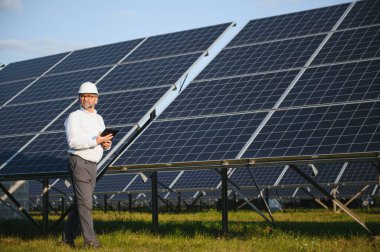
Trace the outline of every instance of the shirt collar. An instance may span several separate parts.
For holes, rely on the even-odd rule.
[[[97,110],[95,110],[95,108],[93,113],[89,112],[82,107],[80,107],[80,110],[86,113],[91,114],[97,114]]]

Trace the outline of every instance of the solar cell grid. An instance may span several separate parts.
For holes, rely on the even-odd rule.
[[[283,166],[271,166],[271,167],[247,168],[236,169],[230,178],[230,179],[238,185],[242,187],[247,186],[251,187],[255,187],[255,184],[251,177],[250,172],[247,170],[250,169],[253,175],[255,180],[258,185],[274,185],[274,184],[280,175],[284,168]]]
[[[100,180],[96,183],[95,193],[110,192],[119,192],[123,190],[132,179],[134,176],[134,174],[107,174],[103,176],[102,176]]]
[[[297,74],[297,71],[291,71],[287,72],[281,72],[248,76],[191,83],[171,104],[160,116],[160,118],[169,118],[184,117],[225,113],[248,111],[272,108],[285,90],[290,84]]]
[[[364,26],[368,25],[379,24],[380,22],[380,2],[376,0],[366,0],[364,1],[357,1],[352,9],[343,21],[341,25],[340,24],[339,29],[343,29],[347,28]]]
[[[17,81],[4,84],[0,84],[0,90],[1,88],[0,97],[0,106],[1,106],[11,99],[13,97],[24,88],[31,83],[34,79],[29,79],[27,80]]]
[[[66,74],[52,75],[40,78],[40,79],[14,99],[10,104],[15,104],[28,102],[41,101],[51,99],[74,97],[78,97],[78,88],[82,83],[86,81],[90,81],[95,83],[109,68],[101,68],[97,69],[68,73]]]
[[[102,92],[106,92],[126,90],[140,88],[161,86],[162,85],[173,85],[189,68],[201,55],[200,53],[179,56],[160,59],[137,62],[120,65],[117,67],[101,81],[98,85]]]
[[[3,107],[0,111],[1,115],[0,120],[0,124],[2,127],[0,129],[0,135],[6,136],[4,135],[22,134],[39,132],[41,130],[69,105],[72,101],[70,98],[70,100],[52,101],[30,104],[25,105],[9,106]]]
[[[278,157],[329,154],[370,152],[375,151],[379,151],[380,137],[380,102],[371,103],[353,104],[325,107],[306,108],[294,110],[280,111],[275,112],[271,118],[252,143],[243,157]]]
[[[33,137],[31,136],[18,136],[14,137],[4,137],[0,138],[0,167],[22,147],[28,141]],[[2,171],[0,168],[0,175]]]
[[[179,121],[158,121],[154,122],[136,140],[129,149],[126,150],[113,165],[133,164],[164,163],[191,161],[231,159],[235,158],[241,149],[265,116],[266,113],[225,116],[191,119]]]
[[[232,46],[241,45],[286,38],[307,35],[321,33],[330,31],[347,8],[349,4],[340,5],[316,9],[293,13],[272,17],[253,20],[248,23],[243,29],[227,46]]]
[[[134,40],[116,43],[94,47],[84,49],[75,51],[70,55],[62,62],[49,73],[58,73],[65,72],[82,69],[86,69],[95,67],[104,66],[115,64],[140,43],[143,40],[141,39]]]
[[[193,171],[185,171],[178,180],[173,187],[173,189],[190,189],[211,188],[216,188],[221,179],[220,175],[211,170],[195,170]]]
[[[312,68],[307,69],[286,97],[280,106],[285,107],[299,106],[317,104],[342,102],[366,100],[369,99],[378,99],[380,96],[380,60],[375,60],[371,61],[368,61],[331,65]]]
[[[344,31],[339,32],[335,32],[332,36],[327,42],[312,63],[314,65],[346,61],[359,60],[378,57],[380,56],[380,26],[376,26],[374,27],[370,27]]]
[[[144,183],[142,179],[139,176],[127,189],[127,191],[139,191],[143,190],[150,191],[151,189],[151,180],[148,174],[149,181],[148,179],[148,181]],[[161,172],[157,174],[157,180],[165,186],[166,186],[167,188],[177,175],[179,173],[175,172]],[[162,187],[159,183],[158,185],[158,189],[165,189],[165,187]]]
[[[253,45],[241,47],[224,49],[207,67],[198,75],[197,80],[225,77],[263,72],[302,67],[306,63],[322,41],[324,36],[320,35],[318,36],[311,36],[267,43]]]
[[[41,174],[45,174],[53,177],[60,174],[66,174],[67,170],[67,144],[64,131],[59,133],[41,134],[7,165],[1,170],[2,175],[9,176],[32,174],[36,175]]]
[[[11,81],[20,80],[39,76],[45,72],[50,68],[57,63],[67,55],[67,53],[63,53],[39,58],[22,61],[9,64],[5,68],[0,71],[0,83]]]
[[[207,27],[166,34],[150,37],[129,56],[123,61],[125,62],[169,56],[174,55],[204,51],[221,35],[230,24],[231,23],[228,23]]]
[[[339,181],[340,183],[359,182],[368,182],[377,183],[378,181],[379,173],[377,169],[374,164],[370,163],[357,162],[355,163],[349,163],[341,177]]]
[[[338,198],[347,197],[351,197],[355,195],[363,189],[365,185],[352,185],[350,186],[342,186],[338,187],[338,195],[337,193]],[[375,186],[370,186],[369,188],[362,193],[360,198],[365,198],[371,195],[373,191],[374,187]]]

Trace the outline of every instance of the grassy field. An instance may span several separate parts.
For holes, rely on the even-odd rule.
[[[159,213],[159,234],[152,234],[151,229],[151,213],[144,213],[110,212],[106,213],[99,211],[94,211],[95,228],[102,245],[101,251],[257,251],[380,251],[380,238],[371,236],[358,224],[345,214],[334,214],[321,209],[313,210],[303,210],[299,209],[273,213],[276,223],[276,227],[271,227],[255,212],[247,211],[229,212],[229,226],[230,232],[228,237],[221,236],[221,213],[216,211],[177,214],[173,213]],[[0,220],[0,251],[73,251],[70,248],[60,242],[60,233],[63,228],[62,224],[54,232],[46,237],[38,234],[33,226],[27,220]],[[380,233],[380,209],[372,209],[369,213],[357,212],[366,222],[371,229]],[[77,237],[76,244],[79,251],[83,250],[82,245],[83,241],[81,237]],[[50,216],[53,221],[58,216]]]

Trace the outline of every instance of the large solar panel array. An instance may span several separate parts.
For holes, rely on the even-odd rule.
[[[112,165],[114,170],[122,166],[136,167],[153,164],[157,167],[165,167],[167,163],[205,161],[247,158],[275,158],[344,154],[378,152],[380,144],[380,111],[379,88],[380,78],[378,68],[380,22],[379,17],[380,1],[358,1],[319,9],[251,21],[246,26],[172,103],[136,140]]]
[[[96,83],[101,94],[97,108],[98,113],[102,115],[107,126],[115,127],[121,129],[121,133],[112,141],[115,147],[119,141],[124,141],[123,136],[133,132],[133,127],[151,112],[164,95],[172,92],[177,84],[231,24],[227,23],[218,25],[146,38],[79,50],[62,54],[10,64],[0,72],[0,88],[6,92],[1,92],[0,109],[1,139],[0,162],[0,179],[4,180],[17,178],[50,177],[57,177],[67,175],[66,168],[67,146],[63,124],[69,113],[78,109],[77,92],[80,84],[86,81],[91,81]]]

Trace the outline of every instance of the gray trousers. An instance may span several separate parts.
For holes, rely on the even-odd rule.
[[[75,196],[74,199],[74,209],[69,214],[64,230],[67,240],[74,240],[79,233],[79,225],[80,225],[84,239],[85,244],[91,244],[98,245],[99,243],[97,239],[93,228],[92,207],[92,197],[96,182],[97,164],[83,159],[79,156],[69,155],[69,171]]]

